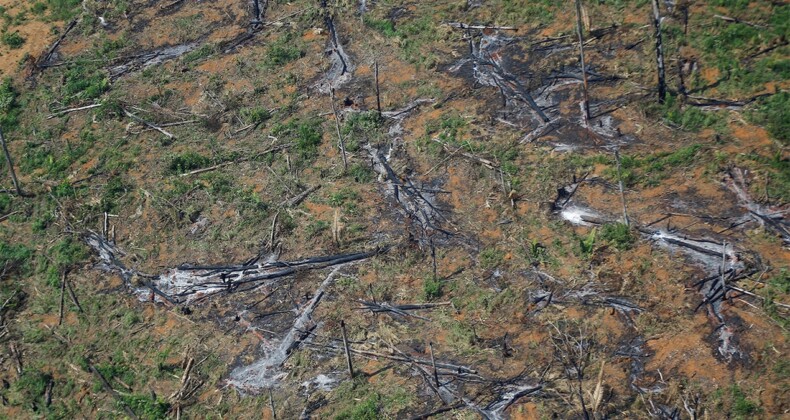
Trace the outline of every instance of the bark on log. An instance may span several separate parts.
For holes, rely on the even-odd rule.
[[[664,61],[662,41],[661,24],[661,18],[658,0],[652,0],[653,12],[652,21],[655,32],[654,36],[655,38],[656,58],[657,62],[658,84],[658,102],[662,104],[664,103],[666,95],[666,87]]]
[[[575,0],[576,18],[577,33],[579,41],[579,48],[580,62],[583,80],[583,102],[584,120],[586,125],[589,125],[590,113],[588,91],[588,82],[585,61],[584,48],[583,27],[581,19],[582,12],[581,7],[581,0]]]

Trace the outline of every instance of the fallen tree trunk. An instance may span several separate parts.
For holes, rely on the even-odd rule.
[[[386,247],[364,252],[313,257],[292,261],[280,261],[238,265],[210,266],[202,266],[182,265],[159,275],[148,275],[126,267],[119,259],[123,254],[115,245],[96,233],[90,232],[85,237],[85,241],[98,255],[100,262],[98,267],[106,271],[118,273],[129,288],[143,300],[148,300],[152,292],[163,301],[173,304],[193,302],[201,298],[222,293],[230,293],[251,290],[261,286],[266,281],[287,277],[302,271],[316,270],[366,259],[387,251]]]

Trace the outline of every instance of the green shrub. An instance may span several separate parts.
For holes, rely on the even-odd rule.
[[[349,188],[344,188],[334,193],[330,194],[329,199],[329,204],[334,207],[339,207],[346,203],[350,201],[355,202],[359,200],[359,195],[353,190]]]
[[[443,292],[443,286],[441,281],[437,279],[430,278],[425,280],[423,284],[423,293],[425,300],[431,300],[436,299],[442,296]]]
[[[32,5],[30,11],[31,9],[31,12],[37,15],[41,15],[42,14],[47,10],[47,6],[46,4],[41,2],[42,1],[38,1]]]
[[[45,264],[46,281],[49,286],[57,289],[60,285],[60,277],[63,272],[74,267],[79,263],[87,259],[89,254],[86,248],[81,242],[70,237],[66,237],[58,242],[48,251],[50,258]]]
[[[26,40],[20,35],[18,31],[16,32],[7,32],[3,33],[0,39],[5,45],[12,49],[18,49],[22,47]]]
[[[346,120],[343,126],[342,131],[345,141],[345,146],[347,151],[352,152],[358,151],[361,143],[377,143],[386,136],[383,130],[384,122],[376,111],[352,113]]]
[[[388,19],[377,19],[370,17],[366,15],[363,20],[365,25],[381,33],[387,37],[395,37],[397,34],[394,23]]]
[[[296,150],[301,158],[306,161],[311,161],[317,157],[318,153],[318,147],[322,141],[323,133],[321,125],[322,121],[318,118],[311,118],[307,119],[293,119],[286,124],[278,124],[273,127],[272,132],[274,136],[293,142]]]
[[[597,233],[597,229],[593,228],[586,237],[578,238],[580,255],[584,258],[588,258],[591,257],[595,247]]]
[[[250,124],[261,124],[267,121],[272,117],[271,112],[267,109],[258,105],[257,107],[246,108],[240,109],[240,116]]]
[[[6,78],[0,85],[0,127],[7,130],[16,127],[18,124],[18,118],[21,111],[17,100],[18,96],[17,91],[13,87],[11,78]]]
[[[328,222],[322,220],[318,220],[312,222],[307,225],[306,230],[306,235],[311,238],[316,237],[320,233],[329,229],[330,225]]]
[[[191,64],[208,57],[216,53],[217,49],[216,45],[210,43],[206,43],[199,48],[192,51],[184,55],[182,60],[187,65]]]
[[[108,181],[104,188],[101,198],[100,205],[100,210],[104,212],[111,212],[115,210],[118,204],[117,200],[131,188],[131,186],[125,182],[120,176],[113,176]]]
[[[608,223],[603,226],[600,234],[600,238],[618,250],[626,250],[630,249],[635,241],[635,238],[632,233],[630,227],[622,223]]]
[[[193,151],[187,151],[187,152],[177,155],[171,157],[167,165],[167,171],[172,174],[179,174],[209,166],[211,162],[209,158]]]
[[[691,106],[682,107],[674,95],[667,95],[662,111],[665,118],[672,123],[688,131],[698,131],[704,128],[709,128],[721,123],[724,121],[723,111],[702,111],[699,107]]]

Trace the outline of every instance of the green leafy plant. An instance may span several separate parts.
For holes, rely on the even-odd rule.
[[[596,242],[597,233],[597,229],[593,228],[586,237],[579,238],[579,247],[581,256],[585,258],[589,258],[594,251]]]
[[[24,44],[26,40],[20,35],[18,31],[14,32],[7,32],[3,33],[0,37],[2,43],[12,49],[17,49],[21,48]]]
[[[322,141],[323,133],[321,125],[321,120],[317,118],[310,118],[306,119],[294,119],[285,124],[278,124],[273,127],[272,131],[274,136],[295,142],[295,148],[303,160],[309,162],[316,158],[318,154],[318,147]]]
[[[622,223],[608,223],[603,226],[600,233],[600,238],[611,246],[619,250],[627,250],[631,248],[635,241],[635,237],[633,235],[629,226]]]
[[[443,292],[443,286],[441,281],[433,278],[429,278],[424,281],[423,286],[423,295],[426,300],[431,300],[436,299],[442,296]]]
[[[271,67],[281,66],[291,62],[297,60],[305,55],[305,52],[300,42],[297,40],[295,35],[289,32],[281,36],[275,41],[271,43],[264,62],[266,66]]]
[[[207,166],[212,162],[209,158],[193,151],[188,151],[184,153],[172,156],[167,164],[167,171],[172,174],[176,174],[202,168]]]
[[[11,78],[5,78],[0,85],[0,127],[6,130],[16,127],[18,123],[18,118],[21,111],[20,106],[17,100],[18,96],[17,92],[13,87]]]

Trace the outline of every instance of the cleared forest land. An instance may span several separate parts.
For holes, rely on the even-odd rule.
[[[66,0],[0,0],[0,123],[4,147],[0,207],[0,416],[11,418],[693,418],[778,418],[790,412],[789,320],[790,312],[790,5],[782,2],[735,0],[466,1]]]

